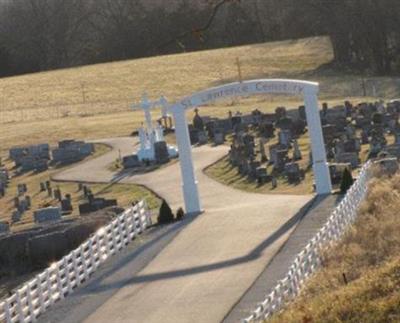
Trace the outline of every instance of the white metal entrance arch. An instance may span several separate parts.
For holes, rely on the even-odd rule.
[[[181,100],[171,106],[171,110],[174,116],[181,171],[183,186],[183,194],[187,213],[196,213],[201,212],[201,207],[198,189],[198,185],[194,171],[191,145],[186,117],[186,110],[205,105],[216,100],[231,97],[270,93],[283,94],[302,95],[305,103],[308,128],[311,144],[313,159],[313,169],[315,180],[317,194],[330,194],[332,189],[323,136],[318,106],[318,100],[319,84],[311,82],[296,80],[272,79],[260,79],[228,84],[208,89],[194,94]]]

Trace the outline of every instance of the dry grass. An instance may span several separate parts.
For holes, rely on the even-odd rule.
[[[326,252],[323,268],[310,280],[300,297],[281,314],[274,317],[271,322],[400,322],[400,234],[400,223],[398,219],[398,212],[400,205],[400,173],[390,179],[384,177],[376,178],[370,187],[366,202],[362,205],[357,223],[348,233],[339,245]],[[344,283],[343,273],[347,277],[348,284]]]
[[[292,78],[300,78],[321,82],[321,99],[334,103],[347,98],[359,101],[362,95],[361,80],[359,76],[334,72],[320,67],[332,61],[332,48],[327,37],[305,39],[253,45],[126,61],[0,79],[0,153],[15,145],[45,141],[52,144],[63,138],[94,138],[127,135],[139,126],[143,119],[141,112],[129,112],[130,104],[140,99],[142,92],[147,91],[151,98],[158,98],[162,93],[172,101],[201,89],[238,79],[236,57],[240,58],[243,78],[248,79],[263,77]],[[300,103],[299,98],[291,98],[279,96],[261,96],[233,102],[224,102],[203,109],[202,115],[226,116],[228,110],[251,111],[256,107],[263,111],[270,111],[279,105],[295,107]],[[388,98],[400,96],[398,80],[393,78],[377,78],[367,83],[368,93],[372,95],[371,82],[376,83],[377,96]]]

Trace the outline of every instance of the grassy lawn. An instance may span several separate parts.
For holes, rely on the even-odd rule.
[[[390,179],[381,176],[375,179],[370,188],[368,195],[359,212],[359,217],[354,227],[351,228],[340,244],[326,251],[322,268],[311,279],[302,293],[286,310],[272,318],[269,322],[374,322],[400,322],[400,255],[400,243],[398,213],[400,205],[400,175],[398,174]]]
[[[139,101],[143,92],[147,91],[151,99],[158,99],[161,94],[166,95],[171,102],[198,90],[228,82],[237,81],[238,77],[236,58],[240,59],[242,74],[244,79],[264,78],[296,78],[317,81],[321,84],[320,99],[333,104],[348,99],[353,101],[370,100],[375,98],[363,98],[361,76],[324,68],[333,58],[331,45],[327,37],[318,37],[306,39],[267,43],[173,55],[117,62],[0,79],[0,154],[15,145],[36,143],[44,141],[53,144],[60,139],[71,138],[93,139],[128,135],[140,125],[144,115],[140,112],[132,112],[128,109],[132,103]],[[296,107],[301,103],[300,98],[264,95],[245,99],[222,102],[202,109],[201,115],[226,116],[229,110],[240,110],[247,113],[256,108],[266,112],[274,110],[278,106]],[[387,77],[370,77],[367,83],[367,94],[385,98],[400,97],[399,79]],[[154,116],[160,116],[159,111],[154,111]],[[191,119],[193,115],[192,110],[187,117]],[[375,85],[375,93],[370,89]]]
[[[256,181],[252,181],[246,176],[239,174],[237,167],[233,167],[229,161],[229,157],[225,157],[205,170],[207,175],[223,184],[231,186],[235,188],[250,192],[274,194],[293,194],[297,195],[312,194],[313,190],[312,186],[313,182],[313,175],[311,170],[308,166],[309,162],[309,153],[310,149],[308,136],[305,134],[298,139],[299,148],[301,149],[303,159],[299,161],[300,168],[306,170],[304,180],[297,185],[291,184],[282,176],[277,176],[278,186],[273,190],[271,183],[266,183],[262,185],[258,184]],[[267,165],[267,173],[270,174],[273,172],[273,165]],[[277,143],[277,138],[274,138],[268,142],[268,145]]]
[[[11,226],[12,231],[19,231],[34,226],[33,219],[33,210],[41,207],[52,206],[59,206],[59,202],[48,196],[47,192],[40,192],[40,182],[44,182],[50,179],[50,176],[58,172],[63,168],[50,168],[49,170],[41,173],[36,173],[31,172],[13,177],[4,197],[0,201],[0,208],[2,211],[0,215],[0,221],[11,221],[11,215],[14,208],[13,200],[17,191],[17,185],[24,182],[28,187],[28,195],[30,195],[32,200],[32,208],[24,214],[21,221]],[[125,207],[129,206],[132,201],[139,200],[145,198],[151,209],[158,208],[160,204],[159,200],[153,193],[141,186],[129,184],[120,184],[88,184],[96,197],[102,197],[106,198],[117,199],[120,206]],[[74,209],[72,214],[67,218],[75,218],[79,216],[78,203],[84,201],[83,191],[78,191],[78,185],[74,183],[52,182],[52,188],[60,187],[63,195],[70,193],[72,198]],[[95,145],[96,152],[88,158],[94,158],[110,150],[109,146],[100,144]],[[8,160],[4,163],[8,169],[12,169],[13,163]]]

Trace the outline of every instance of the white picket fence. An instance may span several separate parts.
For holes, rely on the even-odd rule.
[[[279,281],[271,293],[266,296],[265,300],[258,304],[256,308],[250,316],[242,320],[243,323],[256,322],[263,321],[282,308],[284,304],[291,300],[297,295],[307,279],[320,266],[320,255],[322,250],[336,241],[341,237],[355,220],[357,215],[358,207],[365,197],[370,176],[370,168],[372,164],[369,160],[363,167],[356,182],[351,187],[344,198],[331,215],[326,223],[314,237],[309,242],[306,246],[296,257],[285,277]]]
[[[136,205],[115,218],[111,223],[100,229],[91,237],[80,246],[39,274],[33,279],[26,283],[11,296],[0,304],[0,322],[34,322],[39,315],[45,312],[48,307],[70,294],[93,274],[100,265],[123,248],[138,235],[142,233],[151,223],[151,219],[145,201],[141,201]]]

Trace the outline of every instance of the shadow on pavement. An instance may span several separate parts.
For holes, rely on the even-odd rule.
[[[110,284],[98,285],[99,282],[107,276],[110,275],[132,260],[138,252],[143,251],[138,249],[136,252],[127,258],[116,267],[111,270],[92,283],[97,286],[89,289],[99,292],[110,289],[117,289],[123,286],[173,278],[192,275],[210,271],[222,269],[258,259],[261,255],[263,251],[291,229],[305,216],[310,209],[315,207],[323,201],[326,197],[313,198],[310,202],[309,202],[296,214],[271,235],[250,252],[246,255],[232,259],[212,264],[203,265],[191,268],[184,269],[166,272],[162,272],[149,275],[136,276]],[[86,292],[90,292],[88,289]]]

